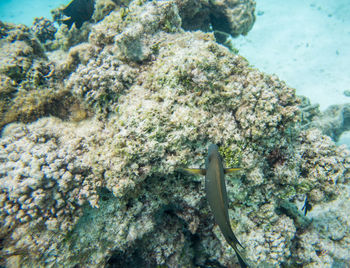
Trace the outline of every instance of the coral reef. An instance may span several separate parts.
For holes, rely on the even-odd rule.
[[[51,42],[48,42],[45,46],[47,50],[51,51],[61,49],[65,51],[67,51],[72,47],[83,42],[86,42],[90,33],[91,28],[91,24],[87,23],[84,23],[83,26],[78,29],[74,26],[69,29],[66,25],[61,25],[55,35],[55,39]]]
[[[96,50],[84,45],[79,46],[79,53],[76,48],[67,53],[63,56],[64,60],[58,60],[53,53],[51,55],[44,53],[44,47],[50,46],[56,40],[46,40],[46,43],[42,45],[27,26],[0,22],[0,29],[1,35],[0,44],[1,48],[0,55],[0,124],[0,130],[7,124],[16,121],[26,122],[26,123],[34,121],[40,117],[51,115],[57,116],[63,119],[71,117],[78,106],[84,109],[71,94],[71,93],[62,86],[60,80],[71,73],[72,70],[76,68],[78,64],[87,60],[85,55],[96,55]],[[38,26],[35,33],[40,36],[50,35],[44,25],[42,29]],[[43,22],[50,30],[52,25],[44,20],[38,20],[39,24]]]
[[[19,79],[1,72],[1,95],[12,101],[24,92],[41,95],[42,106],[23,104],[24,108],[45,107],[41,116],[54,115],[34,122],[13,123],[6,126],[0,139],[0,215],[1,265],[16,267],[58,266],[63,267],[153,267],[165,265],[171,267],[235,267],[239,261],[215,224],[204,195],[202,178],[186,176],[177,171],[179,167],[194,167],[203,165],[209,143],[220,145],[226,165],[239,165],[243,170],[227,178],[230,222],[237,237],[244,246],[247,261],[267,267],[298,266],[314,267],[322,263],[329,266],[349,263],[349,236],[347,210],[350,203],[345,188],[350,175],[350,156],[345,147],[337,147],[331,139],[309,123],[318,107],[308,109],[307,101],[297,97],[294,90],[276,77],[265,74],[249,66],[247,61],[216,42],[213,33],[185,32],[181,26],[184,21],[182,6],[177,1],[140,1],[134,0],[125,8],[117,8],[96,24],[84,23],[81,29],[88,27],[86,42],[64,47],[65,51],[55,51],[41,55],[30,62],[29,72]],[[32,82],[33,66],[51,62],[53,71],[49,78],[44,78],[34,91]],[[297,209],[306,194],[313,208],[306,217]],[[10,36],[9,28],[16,29],[21,26],[2,24],[0,30]],[[236,1],[210,1],[206,5],[232,4]],[[184,5],[195,6],[195,1],[183,1]],[[129,1],[113,1],[117,6]],[[22,29],[19,33],[30,34]]]
[[[305,128],[310,128],[312,123],[315,119],[316,117],[320,115],[320,113],[319,104],[311,104],[311,102],[307,97],[303,96],[299,96],[299,97],[301,100],[300,106],[299,107],[301,111],[301,120],[300,122],[304,129]]]
[[[347,267],[349,262],[350,245],[349,236],[349,232],[350,220],[348,210],[349,212],[350,197],[348,188],[341,187],[339,193],[343,198],[332,201],[332,202],[316,205],[310,213],[310,215],[313,219],[312,225],[312,229],[299,235],[298,245],[297,250],[293,254],[298,263],[306,267]]]
[[[112,11],[116,9],[118,4],[116,1],[108,0],[97,0],[95,4],[95,9],[92,18],[94,22],[98,22],[100,21]]]
[[[311,125],[320,129],[321,129],[324,134],[330,136],[336,142],[343,133],[350,130],[350,104],[343,104],[341,105],[333,105],[329,107],[323,112],[318,115],[313,121]]]
[[[0,60],[0,73],[7,76],[13,80],[18,83],[24,79],[27,73],[31,67],[34,60],[39,58],[44,57],[43,49],[40,43],[31,33],[29,28],[23,25],[17,25],[0,22],[1,41]]]
[[[98,22],[102,20],[114,10],[118,10],[120,9],[125,12],[124,6],[129,4],[130,0],[122,1],[102,0],[94,1],[94,8],[93,13],[90,20],[88,20],[83,23],[79,24],[78,28],[74,23],[73,25],[69,24],[68,27],[65,23],[65,18],[64,11],[66,7],[64,6],[59,7],[51,11],[53,16],[53,20],[57,22],[60,26],[53,42],[51,42],[45,46],[49,50],[53,50],[62,49],[68,51],[72,47],[82,42],[86,42],[90,33],[91,29],[92,22]],[[77,1],[77,5],[81,4],[85,4]]]
[[[207,32],[213,30],[227,33],[233,36],[243,35],[247,34],[252,27],[255,21],[255,1],[249,0],[240,1],[234,0],[217,0],[213,1],[203,0],[198,1],[188,0],[176,0],[179,9],[179,13],[182,19],[183,28],[187,30],[201,30]]]
[[[214,0],[216,1],[211,1],[213,4],[211,8],[212,10],[210,16],[213,29],[216,30],[226,32],[232,35],[232,36],[245,35],[251,30],[255,21],[255,1],[249,0],[242,1],[232,0]]]
[[[57,29],[51,21],[45,18],[41,17],[39,18],[34,18],[34,20],[33,25],[31,29],[36,37],[40,40],[40,42],[44,43],[48,40],[52,40],[55,38],[55,34],[57,31]]]
[[[71,75],[67,82],[66,86],[83,102],[90,106],[95,108],[95,110],[104,113],[107,111],[115,110],[117,101],[120,95],[132,85],[135,79],[137,70],[113,57],[114,56],[105,56],[105,52],[102,52],[98,59],[89,61],[87,65],[80,64],[76,72]],[[101,72],[105,73],[103,77],[100,76]]]
[[[98,197],[92,193],[97,186],[96,178],[89,176],[89,162],[83,160],[85,148],[84,135],[88,135],[92,132],[85,132],[77,135],[76,129],[68,128],[58,120],[53,119],[44,119],[32,125],[12,124],[5,129],[1,141],[1,181],[1,228],[2,246],[6,248],[6,258],[16,258],[20,252],[28,252],[30,258],[40,256],[40,252],[49,251],[53,238],[57,244],[61,236],[54,234],[59,231],[64,233],[72,229],[82,212],[82,205],[86,200],[90,201],[92,206],[96,206]],[[90,126],[90,131],[94,132]],[[7,237],[11,233],[11,238]]]
[[[2,96],[1,101],[0,129],[6,124],[18,120],[22,120],[26,122],[37,119],[37,116],[45,114],[43,111],[47,100],[52,100],[58,97],[52,96],[58,93],[53,90],[48,90],[46,87],[49,83],[52,66],[48,61],[43,48],[38,39],[31,33],[29,28],[23,25],[17,25],[0,22],[0,29],[1,35],[0,44],[1,48],[0,53],[0,72],[1,78],[0,91]]]

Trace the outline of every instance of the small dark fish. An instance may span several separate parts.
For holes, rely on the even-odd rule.
[[[306,196],[304,203],[304,204],[301,210],[304,211],[304,216],[306,216],[308,211],[310,211],[312,208],[311,204],[308,202],[308,197]]]
[[[84,22],[90,20],[94,11],[95,0],[72,0],[63,10],[63,14],[67,16],[69,18],[61,21],[68,26],[70,29],[74,22],[77,28],[80,28]]]
[[[219,153],[217,145],[211,144],[208,150],[208,155],[206,161],[206,169],[183,169],[186,171],[195,174],[205,175],[205,185],[206,195],[211,209],[214,215],[214,218],[224,236],[226,240],[235,251],[239,261],[241,267],[249,267],[245,259],[242,254],[237,247],[237,245],[243,247],[238,240],[234,234],[231,228],[228,211],[228,201],[226,188],[225,183],[224,175],[228,173],[240,170],[239,168],[224,168],[223,166],[222,159]]]

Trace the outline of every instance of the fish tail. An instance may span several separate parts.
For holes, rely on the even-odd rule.
[[[244,256],[243,255],[238,249],[236,245],[237,244],[231,243],[230,244],[231,246],[234,250],[235,251],[240,264],[241,268],[247,268],[249,267],[247,262]]]

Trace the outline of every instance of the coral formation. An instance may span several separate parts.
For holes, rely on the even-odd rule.
[[[44,43],[48,40],[52,40],[55,38],[55,34],[57,31],[57,29],[51,21],[45,18],[41,17],[39,18],[34,18],[34,20],[33,25],[31,29],[36,37],[40,40],[40,42]]]
[[[51,42],[48,42],[45,46],[47,50],[51,51],[55,50],[60,49],[67,51],[72,47],[83,42],[86,42],[90,33],[91,28],[91,24],[87,23],[86,22],[83,26],[78,29],[74,26],[69,29],[66,25],[61,25],[55,35],[55,39]]]
[[[309,109],[284,82],[250,67],[247,61],[216,42],[213,33],[185,32],[181,26],[184,21],[182,6],[176,1],[134,1],[126,8],[117,8],[96,24],[85,23],[79,31],[88,27],[86,42],[64,47],[67,51],[55,51],[44,54],[22,39],[21,48],[41,52],[33,59],[25,53],[29,72],[9,76],[6,71],[1,72],[1,95],[11,101],[25,93],[38,95],[30,106],[21,101],[26,110],[45,106],[42,116],[55,115],[30,123],[13,123],[6,126],[0,139],[0,215],[1,265],[28,267],[52,266],[69,267],[143,267],[170,266],[205,267],[236,266],[238,261],[216,225],[204,196],[202,179],[182,175],[177,167],[203,166],[208,144],[215,143],[221,147],[226,165],[239,165],[243,170],[232,176],[227,176],[230,222],[237,237],[244,246],[248,262],[267,266],[298,266],[314,267],[323,262],[330,266],[349,263],[349,244],[348,215],[340,210],[350,206],[344,188],[350,176],[350,156],[345,147],[337,147],[331,139],[309,123],[317,109]],[[31,35],[21,26],[1,24],[2,38]],[[306,194],[313,208],[306,217],[296,209]],[[44,74],[35,88],[33,78],[35,68]],[[207,5],[231,3],[236,1],[208,1]],[[330,206],[334,209],[317,213],[318,208]],[[195,6],[195,1],[183,1],[184,5]],[[113,1],[119,6],[129,1]],[[41,46],[35,37],[31,42]],[[33,105],[41,99],[41,105]]]
[[[95,4],[95,9],[92,17],[93,21],[98,22],[100,21],[112,11],[116,9],[117,7],[118,2],[117,4],[115,1],[109,0],[97,0]]]
[[[78,67],[77,71],[71,75],[67,82],[66,86],[85,103],[90,106],[95,108],[96,111],[107,112],[104,110],[111,111],[117,109],[116,104],[120,95],[132,85],[136,76],[136,69],[126,64],[124,64],[113,56],[105,56],[105,52],[102,53],[98,59],[89,61],[86,65],[82,64]],[[101,78],[101,72],[104,72],[104,76]]]
[[[43,49],[39,41],[33,36],[28,27],[21,25],[17,25],[0,22],[1,41],[0,60],[0,73],[7,76],[13,80],[18,83],[24,79],[27,73],[31,67],[34,60],[39,58],[44,57]]]
[[[349,191],[346,187],[341,187],[338,194],[344,197],[327,203],[316,205],[310,213],[313,218],[312,228],[308,232],[304,232],[299,235],[298,246],[297,250],[293,252],[295,258],[297,263],[307,267],[347,267],[349,260],[350,247],[349,236],[349,232],[350,220],[348,211],[349,211],[350,198]]]
[[[92,16],[90,21],[88,20],[83,23],[77,27],[73,24],[68,27],[65,23],[64,6],[59,7],[51,11],[53,16],[53,20],[59,24],[60,26],[57,32],[54,41],[44,45],[50,51],[61,49],[68,51],[70,48],[88,40],[91,29],[92,22],[98,22],[102,20],[114,10],[120,10],[124,13],[126,12],[124,6],[129,4],[130,0],[122,1],[100,0],[96,0],[94,4],[94,8]]]
[[[183,28],[187,30],[201,30],[207,32],[212,30],[224,32],[234,36],[243,35],[247,34],[252,27],[255,21],[255,1],[249,0],[240,1],[234,0],[216,0],[212,1],[204,0],[197,1],[189,0],[176,0],[179,9],[179,13],[182,19]]]
[[[211,18],[211,23],[214,30],[226,32],[232,35],[232,36],[245,35],[250,31],[255,21],[255,1],[249,0],[240,1],[234,0],[216,0],[212,2],[210,18]]]
[[[0,29],[1,35],[0,44],[1,48],[0,53],[0,94],[1,98],[0,103],[0,130],[7,124],[16,121],[29,122],[34,121],[40,117],[50,115],[58,116],[63,119],[69,117],[72,105],[79,105],[74,97],[61,84],[59,80],[70,74],[72,70],[76,68],[79,63],[87,61],[86,57],[90,57],[97,54],[96,50],[84,45],[79,46],[79,52],[75,48],[65,55],[62,61],[57,60],[54,54],[49,55],[44,53],[44,48],[40,42],[26,26],[0,22]],[[44,28],[40,30],[38,25],[36,34],[44,36],[49,33]],[[46,40],[45,47],[52,45],[57,40]],[[50,30],[52,25],[48,23],[44,23]],[[46,21],[47,20],[39,20],[39,24]]]
[[[312,126],[316,127],[322,130],[323,134],[330,136],[336,142],[343,133],[350,130],[350,104],[343,104],[341,105],[333,105],[329,107],[323,112],[317,116],[312,123]]]
[[[47,99],[52,100],[52,96],[53,90],[42,90],[43,85],[48,82],[52,66],[49,64],[43,48],[38,39],[31,33],[29,28],[23,25],[17,25],[0,22],[0,29],[1,35],[0,44],[1,48],[0,53],[0,72],[1,78],[0,91],[2,96],[1,101],[0,129],[6,124],[21,119],[27,122],[36,119],[38,115],[44,114],[42,108]]]
[[[95,178],[88,176],[90,167],[86,161],[82,158],[84,154],[84,135],[91,133],[84,130],[83,136],[76,134],[76,128],[73,132],[58,120],[53,119],[44,119],[32,125],[12,124],[5,129],[1,141],[1,187],[1,228],[2,246],[6,248],[6,257],[15,258],[22,252],[28,251],[29,259],[40,255],[40,252],[50,251],[51,239],[60,240],[60,236],[52,235],[58,231],[66,232],[72,229],[82,212],[82,205],[86,199],[90,201],[92,206],[96,206],[97,198],[93,193],[98,184],[94,183]],[[7,237],[11,233],[11,238]],[[35,248],[31,244],[36,244]]]
[[[299,97],[301,100],[300,108],[301,112],[301,120],[300,122],[303,128],[310,128],[312,123],[319,114],[320,116],[319,104],[311,104],[310,100],[307,97],[303,96],[299,96]]]

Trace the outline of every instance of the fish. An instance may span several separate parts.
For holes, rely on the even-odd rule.
[[[312,209],[312,205],[309,203],[308,198],[307,196],[306,196],[303,207],[302,207],[301,211],[304,211],[304,216],[306,216],[308,211],[310,211]]]
[[[74,23],[77,28],[80,28],[84,22],[90,20],[94,11],[95,0],[72,0],[63,10],[63,14],[67,16],[62,22],[68,26],[70,29],[73,24]]]
[[[242,268],[249,267],[247,262],[240,250],[238,249],[238,245],[242,248],[244,248],[238,240],[232,230],[229,218],[228,207],[228,199],[224,175],[226,174],[240,170],[240,168],[224,168],[222,158],[219,152],[218,146],[214,144],[211,144],[208,149],[208,153],[205,164],[205,169],[197,168],[183,168],[184,171],[193,174],[205,176],[205,190],[207,199],[215,220],[227,242],[234,250],[237,256],[239,263]]]

